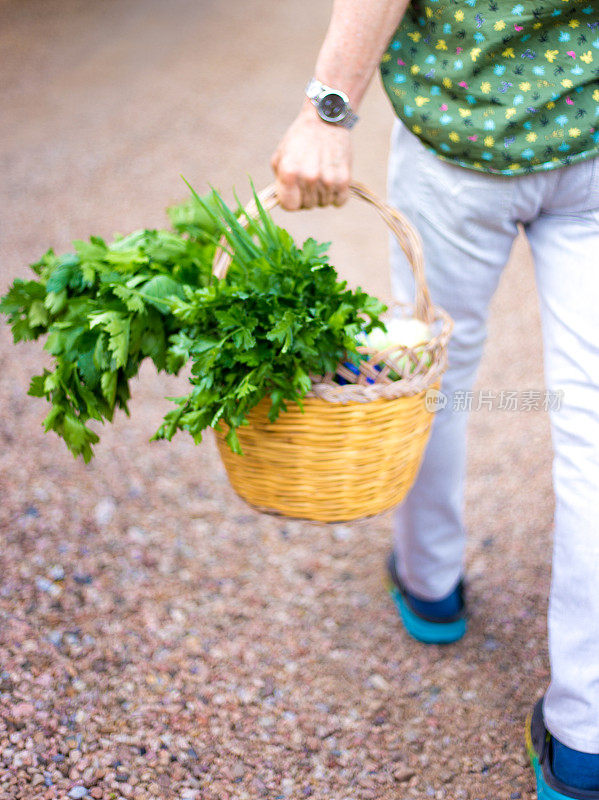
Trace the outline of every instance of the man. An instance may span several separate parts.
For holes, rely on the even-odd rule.
[[[395,546],[389,565],[397,605],[408,632],[423,642],[456,641],[466,630],[462,585],[464,538],[462,513],[466,414],[452,412],[452,395],[470,390],[482,352],[488,307],[520,223],[524,225],[533,252],[541,306],[547,388],[563,401],[550,411],[554,449],[555,532],[551,595],[548,613],[551,683],[527,721],[527,745],[536,771],[538,798],[599,798],[599,293],[599,2],[595,0],[464,0],[335,0],[330,25],[301,111],[271,159],[281,203],[287,210],[346,202],[351,171],[351,131],[363,94],[379,63],[384,86],[398,116],[393,135],[389,171],[389,200],[413,219],[423,237],[432,299],[451,313],[456,323],[444,386],[450,401],[437,415],[417,483],[395,515]],[[392,253],[393,286],[399,300],[410,300],[412,286],[408,269],[397,246]]]

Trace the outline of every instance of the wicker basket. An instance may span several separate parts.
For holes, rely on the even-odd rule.
[[[266,398],[249,413],[249,425],[237,429],[243,455],[233,454],[225,442],[226,427],[216,431],[218,447],[233,488],[250,505],[264,512],[322,522],[348,521],[377,514],[401,502],[415,480],[429,435],[435,403],[435,394],[446,366],[448,343],[453,323],[445,311],[432,305],[425,281],[421,239],[408,220],[361,185],[353,182],[350,194],[373,205],[397,238],[413,270],[415,279],[415,301],[413,305],[394,304],[391,313],[417,317],[431,326],[434,336],[427,344],[415,348],[393,347],[379,352],[363,346],[358,349],[368,358],[361,362],[358,376],[340,366],[338,372],[350,382],[342,386],[335,382],[333,374],[313,378],[312,389],[303,402],[303,413],[294,402],[273,424],[267,418],[270,401]],[[231,259],[222,251],[215,260],[214,273],[220,277],[225,275]],[[274,187],[270,186],[260,194],[260,200],[267,209],[278,204]],[[254,202],[245,209],[249,216],[257,214]],[[391,380],[390,373],[401,376],[399,380]]]

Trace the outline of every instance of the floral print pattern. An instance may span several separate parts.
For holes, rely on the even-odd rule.
[[[383,85],[400,119],[437,155],[465,167],[492,173],[517,174],[558,167],[599,154],[599,0],[516,1],[510,0],[413,0],[391,41],[380,66]]]

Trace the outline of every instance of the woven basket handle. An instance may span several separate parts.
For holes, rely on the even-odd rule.
[[[404,253],[413,271],[415,283],[414,315],[429,325],[434,319],[434,312],[424,273],[423,245],[420,236],[410,221],[401,213],[379,198],[359,182],[352,182],[349,187],[350,195],[373,205],[396,238]],[[219,279],[225,276],[231,262],[231,256],[221,249],[216,252],[212,273]],[[268,210],[274,208],[279,202],[274,184],[270,184],[258,194],[259,202]],[[251,218],[259,217],[255,201],[252,199],[245,208],[245,213]]]

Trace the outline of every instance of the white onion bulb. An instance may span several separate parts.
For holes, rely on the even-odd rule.
[[[379,329],[375,329],[366,337],[368,346],[378,350],[383,350],[396,345],[406,346],[412,348],[425,343],[431,339],[431,332],[429,326],[425,323],[418,319],[400,318],[393,318],[385,323],[387,328],[386,333]]]

